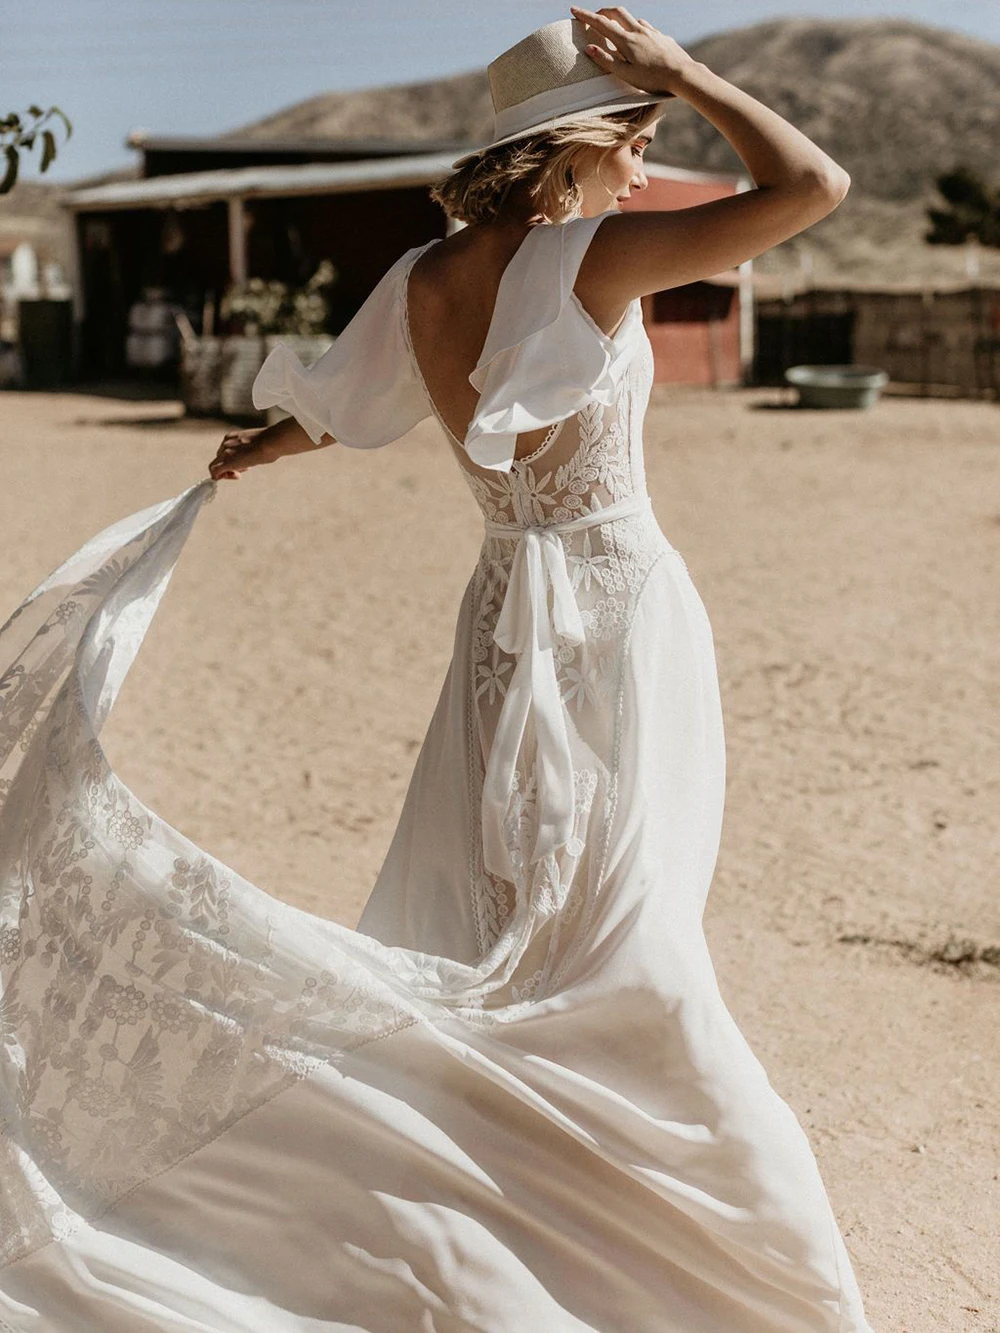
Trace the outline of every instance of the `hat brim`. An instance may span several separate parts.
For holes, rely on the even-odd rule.
[[[646,106],[660,106],[660,116],[666,110],[667,102],[660,95],[648,94],[638,94],[632,98],[625,98],[549,118],[484,145],[467,153],[452,163],[452,170],[458,169],[492,149],[557,127],[563,124],[588,116],[602,116],[612,112],[635,109]]]

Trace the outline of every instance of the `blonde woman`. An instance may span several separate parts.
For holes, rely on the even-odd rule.
[[[319,1333],[870,1333],[850,1263],[803,1128],[771,1086],[721,1000],[701,925],[723,818],[725,754],[711,626],[681,556],[658,526],[644,485],[642,424],[653,371],[638,298],[730,267],[801,231],[835,208],[849,187],[845,171],[783,119],[697,62],[649,23],[616,6],[545,25],[489,65],[496,121],[492,142],[460,160],[434,196],[465,228],[402,254],[331,349],[308,371],[279,346],[254,383],[255,403],[288,411],[281,424],[226,436],[204,482],[99,534],[40,587],[3,631],[0,729],[4,1017],[1,1328],[118,1332]],[[433,413],[483,515],[484,544],[458,613],[453,657],[389,851],[356,931],[288,907],[247,882],[141,805],[106,764],[98,734],[197,513],[218,482],[279,458],[328,446],[382,447]],[[622,213],[622,203],[646,185],[642,154],[671,98],[689,101],[731,141],[757,189],[678,212]]]

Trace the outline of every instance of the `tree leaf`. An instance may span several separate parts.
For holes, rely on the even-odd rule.
[[[58,115],[64,122],[66,128],[67,140],[72,134],[72,124],[63,111],[58,106],[54,106],[49,109],[49,114]]]
[[[8,193],[13,187],[16,182],[18,174],[19,157],[15,148],[7,144],[4,149],[7,162],[7,166],[5,174],[0,184],[0,194]]]
[[[44,173],[56,155],[56,141],[54,136],[51,131],[46,129],[42,132],[43,138],[43,152],[39,170]]]

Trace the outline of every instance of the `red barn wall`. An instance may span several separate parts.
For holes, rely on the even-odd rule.
[[[738,288],[697,281],[643,298],[644,322],[654,352],[654,381],[698,385],[733,385],[742,382],[739,336],[740,314]],[[735,184],[722,180],[690,181],[650,175],[647,189],[634,193],[625,206],[625,211],[663,210],[690,207],[735,193]]]

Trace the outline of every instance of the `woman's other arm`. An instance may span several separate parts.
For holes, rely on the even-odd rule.
[[[288,417],[269,426],[230,431],[225,434],[215,457],[209,465],[209,474],[214,479],[238,479],[240,473],[251,467],[272,462],[285,455],[313,451],[337,442],[328,434],[323,434],[319,444],[314,444],[310,437],[294,417]]]

